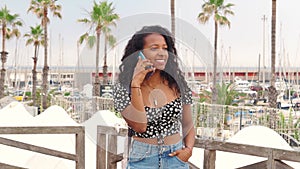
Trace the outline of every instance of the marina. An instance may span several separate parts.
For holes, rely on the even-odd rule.
[[[260,165],[259,161],[264,161],[264,158],[258,158],[252,156],[264,157],[269,159],[284,160],[286,164],[295,168],[299,167],[297,147],[291,144],[277,133],[290,133],[299,131],[299,129],[294,130],[285,123],[278,123],[276,132],[262,125],[268,126],[268,113],[273,110],[266,108],[258,109],[257,111],[250,109],[251,113],[236,113],[237,111],[244,112],[250,111],[246,108],[236,107],[231,107],[227,108],[219,105],[216,110],[221,110],[214,115],[221,118],[214,122],[213,126],[220,126],[220,128],[216,127],[217,131],[205,126],[208,124],[206,120],[208,115],[207,112],[212,109],[212,105],[204,104],[195,104],[197,109],[194,108],[194,115],[200,115],[199,123],[195,123],[197,126],[197,137],[193,155],[190,161],[190,166],[211,166],[204,163],[209,160],[216,161],[216,168],[222,168],[225,164],[230,168],[234,168],[252,164]],[[51,106],[43,113],[34,117],[28,115],[21,102],[13,102],[6,107],[1,109],[0,113],[3,117],[0,120],[2,127],[0,129],[0,134],[9,134],[8,140],[0,139],[0,143],[8,144],[10,139],[26,140],[24,134],[28,133],[35,134],[47,132],[50,137],[38,136],[34,137],[30,136],[31,141],[27,140],[31,145],[25,145],[33,148],[32,143],[44,146],[49,146],[51,138],[56,138],[55,142],[51,141],[51,145],[64,152],[72,152],[74,141],[68,142],[76,137],[50,135],[46,130],[50,128],[53,133],[59,133],[70,132],[72,128],[78,132],[82,130],[75,129],[85,125],[85,164],[86,168],[101,168],[107,164],[113,169],[114,167],[121,168],[123,161],[122,156],[116,156],[123,152],[124,140],[116,135],[126,135],[126,125],[121,119],[115,116],[113,112],[107,110],[113,103],[107,102],[101,98],[96,104],[99,110],[83,123],[77,123],[71,117],[69,112],[67,112],[59,106]],[[58,164],[66,168],[75,168],[74,163],[60,159],[53,159],[49,156],[51,152],[46,151],[43,153],[48,154],[48,158],[41,158],[42,156],[29,153],[18,152],[19,159],[26,157],[32,160],[27,161],[26,165],[16,159],[10,158],[15,162],[11,163],[9,157],[17,151],[8,148],[0,149],[6,153],[6,163],[22,166],[33,167],[42,167],[46,161],[50,161],[54,164]],[[113,163],[107,163],[103,160],[96,161],[96,159],[92,152],[98,152],[97,160],[106,157],[98,153],[108,151],[107,157]],[[268,152],[289,154],[291,156],[269,157],[262,154],[262,150],[268,154]],[[214,154],[213,150],[217,150],[217,158],[207,159],[209,157],[204,154],[204,148]],[[241,119],[234,123],[223,121],[221,116],[231,117]],[[22,130],[12,127],[8,128],[3,126],[13,126],[16,124],[23,126]],[[108,149],[104,148],[105,134],[110,139],[105,144],[109,145]],[[239,159],[239,163],[227,163],[233,159]],[[56,126],[69,126],[64,129],[55,127]],[[24,135],[17,136],[13,135],[17,132]],[[38,146],[33,149],[42,151]],[[252,155],[250,156],[239,156],[239,154]],[[85,105],[82,101],[76,104]],[[256,150],[257,153],[253,154],[252,150]],[[31,129],[30,126],[35,126],[35,129]],[[101,105],[106,102],[106,107]],[[288,112],[286,115],[291,118]],[[97,138],[99,142],[96,145]],[[16,116],[20,118],[13,118]]]
[[[169,169],[168,163],[161,165],[162,154],[166,152],[168,160],[171,156],[182,165],[194,169],[300,169],[300,74],[299,59],[300,37],[295,36],[299,31],[300,22],[294,22],[299,14],[291,11],[299,11],[300,2],[293,0],[289,3],[283,3],[279,0],[264,2],[258,0],[246,1],[231,0],[227,1],[220,0],[188,1],[125,1],[121,0],[88,2],[77,0],[72,1],[54,0],[35,0],[18,2],[9,0],[3,0],[0,11],[1,46],[0,95],[0,169],[124,169],[129,166],[128,160],[132,157],[131,134],[128,129],[135,132],[135,136],[142,140],[147,140],[149,134],[159,146],[158,165],[150,165],[145,167]],[[138,113],[131,109],[129,114],[146,121],[146,123],[124,118],[128,99],[133,108],[138,105]],[[164,147],[178,138],[183,143],[183,147],[169,154]],[[142,79],[135,74],[146,70],[145,61],[149,61],[154,71],[148,79],[150,73]],[[123,91],[114,93],[119,79],[120,74],[120,82],[127,81]],[[144,56],[134,69],[135,52],[141,52]],[[136,31],[151,28],[164,30],[160,32],[146,31],[145,36]],[[137,160],[147,158],[149,151],[145,151],[143,157]],[[134,83],[137,76],[139,83]],[[194,130],[185,129],[192,126]]]
[[[191,167],[203,166],[208,165],[202,162],[207,158],[203,153],[206,147],[203,145],[210,146],[217,144],[236,146],[248,146],[256,141],[249,142],[249,138],[243,141],[239,140],[237,145],[231,143],[239,133],[251,127],[265,127],[269,129],[271,113],[275,113],[276,126],[273,134],[276,135],[272,142],[282,144],[274,147],[281,149],[284,143],[286,153],[291,153],[298,152],[300,147],[299,138],[300,113],[298,95],[294,93],[299,91],[299,87],[296,83],[296,81],[278,80],[276,84],[277,89],[280,93],[278,96],[278,106],[276,110],[268,107],[267,89],[268,82],[264,82],[256,83],[254,76],[247,80],[247,76],[237,76],[230,81],[227,79],[218,85],[221,87],[228,86],[229,91],[233,91],[238,93],[229,105],[224,105],[225,103],[221,105],[211,105],[207,99],[206,102],[199,101],[199,98],[211,97],[209,93],[211,92],[211,83],[191,76],[188,84],[194,92],[193,116],[198,144],[196,143],[194,153],[198,155],[192,157],[189,163]],[[62,125],[67,122],[57,123],[52,123],[58,118],[67,120],[70,125],[84,125],[86,128],[86,146],[91,148],[86,149],[86,151],[102,152],[96,148],[97,132],[96,128],[102,125],[107,124],[118,131],[126,127],[125,123],[114,112],[111,90],[113,83],[112,79],[117,78],[117,73],[110,72],[110,67],[108,74],[109,84],[102,87],[102,97],[93,96],[92,86],[94,77],[93,68],[84,68],[85,71],[79,71],[74,67],[55,68],[49,75],[49,90],[51,94],[50,104],[61,108],[53,110],[46,109],[43,113],[40,112],[38,107],[27,108],[31,115],[38,120],[41,115],[46,119],[51,119],[45,116],[51,112],[52,121],[44,124],[51,124]],[[12,77],[6,82],[11,85],[9,95],[18,102],[10,104],[7,101],[8,106],[13,108],[12,104],[30,105],[30,98],[25,96],[25,93],[31,91],[30,79],[32,78],[28,70],[20,70],[17,72],[7,70],[7,77]],[[109,165],[95,160],[101,157],[92,157],[86,154],[87,160],[85,166],[94,168],[105,165]],[[109,168],[121,168],[123,162],[123,158],[119,156],[109,156],[110,159],[115,159],[114,163],[110,164]],[[254,156],[252,161],[247,157],[248,160],[239,165],[265,165],[259,162]],[[260,142],[255,145],[258,147],[250,147],[253,149],[262,149],[269,144]],[[216,160],[216,168],[219,168],[227,162]],[[29,166],[40,166],[36,159],[26,165]],[[233,157],[226,155],[220,159],[238,158],[243,161],[243,157]],[[73,164],[64,162],[65,168],[75,168]],[[38,79],[38,86],[41,86],[41,70]],[[239,166],[233,163],[226,165],[230,168]],[[118,154],[123,152],[123,146],[118,147]],[[297,168],[297,163],[288,163],[288,165]],[[118,145],[124,145],[124,140],[118,140]],[[14,75],[20,77],[18,82],[14,81]],[[247,154],[247,151],[243,150],[235,153]],[[224,148],[213,146],[218,150],[224,151]],[[259,129],[263,136],[267,131]],[[99,72],[101,82],[103,79],[103,74]],[[111,119],[105,120],[104,116],[108,116],[108,113]],[[210,145],[202,143],[207,141],[211,140]],[[253,138],[257,138],[258,130],[254,134]],[[241,72],[243,69],[231,73],[236,74]],[[26,124],[34,125],[37,123],[32,123],[26,122]],[[266,149],[266,151],[276,151],[272,149]],[[228,93],[221,97],[227,98]],[[232,152],[232,149],[226,149],[227,151]],[[218,156],[223,154],[218,151]],[[298,79],[296,76],[290,79]],[[33,160],[39,157],[33,156]],[[103,151],[113,151],[108,149]],[[199,161],[199,157],[204,159]],[[264,88],[261,84],[265,84]],[[16,89],[19,93],[15,93]],[[250,135],[249,131],[246,135]]]

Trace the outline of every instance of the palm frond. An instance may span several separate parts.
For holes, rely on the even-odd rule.
[[[208,19],[209,20],[210,17],[211,16],[205,13],[201,13],[198,15],[198,19],[200,23],[207,23]]]
[[[96,40],[96,36],[88,36],[87,39],[87,43],[89,48],[93,48],[93,47],[95,44]]]
[[[116,38],[112,35],[108,35],[107,39],[108,39],[109,46],[113,47],[116,43]]]
[[[80,45],[81,44],[82,44],[85,39],[87,39],[88,35],[89,37],[88,33],[84,33],[86,34],[81,35],[78,41]]]

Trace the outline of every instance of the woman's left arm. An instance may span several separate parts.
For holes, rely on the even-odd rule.
[[[185,147],[192,149],[194,145],[195,139],[195,132],[194,125],[192,117],[191,105],[189,104],[185,104],[187,105],[183,105],[183,114],[182,125],[183,135],[184,139]]]
[[[195,133],[193,121],[192,116],[191,108],[191,104],[184,104],[183,107],[182,127],[183,134],[184,146],[182,149],[176,151],[169,154],[171,156],[176,156],[182,160],[183,161],[187,162],[192,155],[192,152],[195,140]]]

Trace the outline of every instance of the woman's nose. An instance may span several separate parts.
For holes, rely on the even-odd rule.
[[[161,56],[165,56],[167,54],[167,50],[163,49],[159,49],[158,51],[158,55]]]

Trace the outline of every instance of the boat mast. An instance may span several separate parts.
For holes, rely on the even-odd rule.
[[[263,82],[263,90],[265,90],[265,72],[266,68],[265,61],[265,27],[266,21],[267,19],[265,15],[264,14],[262,19],[263,21],[263,51],[262,55],[263,59],[262,57],[263,64],[262,62],[263,66],[262,64],[263,68],[262,73],[263,73],[262,82],[263,80],[262,84]]]

